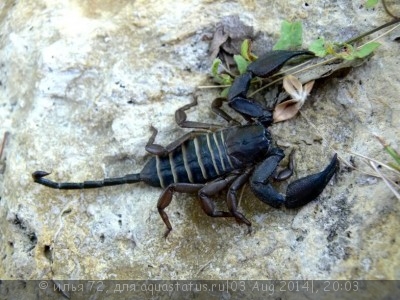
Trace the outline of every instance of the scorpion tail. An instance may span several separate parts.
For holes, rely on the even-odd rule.
[[[139,173],[135,174],[129,174],[122,177],[112,178],[106,178],[102,180],[96,181],[71,182],[54,182],[44,177],[50,174],[50,173],[43,171],[35,171],[32,175],[34,182],[38,183],[51,188],[56,189],[83,189],[98,188],[108,186],[127,184],[135,183],[141,181],[140,175]]]

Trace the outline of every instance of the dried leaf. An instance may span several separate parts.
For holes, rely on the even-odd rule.
[[[297,101],[292,99],[281,103],[276,106],[273,114],[273,118],[275,123],[287,120],[293,118],[298,112],[301,107],[301,106],[297,105],[300,103]]]
[[[283,82],[283,86],[287,93],[294,99],[299,99],[301,94],[303,90],[302,84],[301,83],[297,78],[292,75],[288,75],[284,77]]]
[[[224,27],[224,32],[228,34],[229,38],[233,40],[237,40],[241,43],[242,42],[244,38],[248,38],[254,36],[254,30],[253,26],[249,26],[244,23],[240,18],[239,15],[229,15],[224,17],[223,18],[222,16],[220,24]]]
[[[210,48],[209,50],[211,59],[215,59],[217,56],[220,50],[221,45],[223,45],[227,40],[229,36],[225,33],[222,27],[218,27],[220,28],[217,28],[215,33],[211,42]]]
[[[311,91],[314,84],[314,80],[309,82],[303,86],[297,78],[292,75],[287,75],[283,80],[283,86],[285,90],[292,98],[292,99],[279,104],[275,108],[273,116],[274,122],[278,122],[287,120],[295,116],[303,105],[307,97]]]
[[[312,89],[315,82],[314,80],[312,81],[311,81],[304,85],[304,89],[303,87],[305,95],[308,96],[310,93]]]
[[[211,59],[216,58],[221,52],[225,52],[233,56],[235,54],[240,52],[242,41],[247,38],[252,39],[254,36],[254,30],[252,26],[248,26],[243,22],[241,20],[238,15],[232,15],[221,18],[221,22],[216,25],[216,30],[211,43],[210,47]]]

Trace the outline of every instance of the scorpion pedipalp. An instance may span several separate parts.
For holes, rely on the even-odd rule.
[[[265,78],[272,75],[281,69],[287,61],[295,57],[303,55],[314,56],[312,52],[305,50],[296,51],[282,50],[274,50],[276,51],[271,51],[261,56],[255,61],[249,64],[245,73],[237,77],[231,86],[228,93],[228,104],[248,121],[251,118],[260,122],[267,126],[271,125],[273,121],[272,119],[270,110],[262,108],[260,105],[247,98],[247,93],[249,89],[251,80],[256,77]]]

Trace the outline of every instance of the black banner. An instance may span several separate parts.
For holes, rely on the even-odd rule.
[[[1,280],[0,285],[0,299],[114,299],[203,299],[207,300],[220,299],[334,299],[382,299],[389,300],[400,299],[400,281],[376,280],[369,281],[363,280],[275,280],[271,281],[263,280],[142,280],[119,281],[115,280],[31,280],[27,281],[17,280]]]

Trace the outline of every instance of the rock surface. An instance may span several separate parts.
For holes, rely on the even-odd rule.
[[[0,104],[1,134],[9,132],[5,146],[0,177],[0,278],[7,279],[350,279],[400,279],[399,202],[381,180],[365,173],[372,171],[354,152],[386,162],[390,159],[372,134],[377,134],[399,150],[400,106],[399,44],[390,35],[379,39],[382,45],[368,61],[342,77],[330,78],[319,83],[302,109],[302,115],[292,120],[277,124],[271,129],[279,144],[289,153],[291,148],[296,148],[297,178],[322,169],[336,150],[344,161],[353,161],[358,170],[352,170],[344,165],[318,200],[298,210],[273,209],[256,200],[247,186],[239,207],[253,223],[253,234],[246,235],[247,229],[231,220],[211,219],[204,214],[193,195],[177,195],[167,210],[174,228],[167,240],[162,237],[165,227],[157,212],[156,203],[161,190],[140,184],[81,191],[61,191],[49,189],[32,182],[31,173],[36,170],[52,171],[51,179],[65,181],[81,181],[138,172],[148,158],[144,147],[150,135],[149,125],[159,128],[158,143],[166,145],[184,133],[174,122],[174,111],[191,101],[194,93],[198,95],[199,106],[189,112],[189,120],[223,123],[209,108],[212,99],[219,95],[216,89],[196,89],[210,83],[208,76],[211,64],[208,51],[212,34],[221,18],[236,15],[265,41],[255,49],[258,53],[269,50],[277,39],[281,20],[300,20],[303,24],[305,46],[320,35],[331,41],[342,41],[389,21],[381,6],[368,10],[363,5],[364,1],[305,1],[275,2],[267,7],[264,1],[95,1],[42,1],[30,4],[10,1],[0,3]]]

